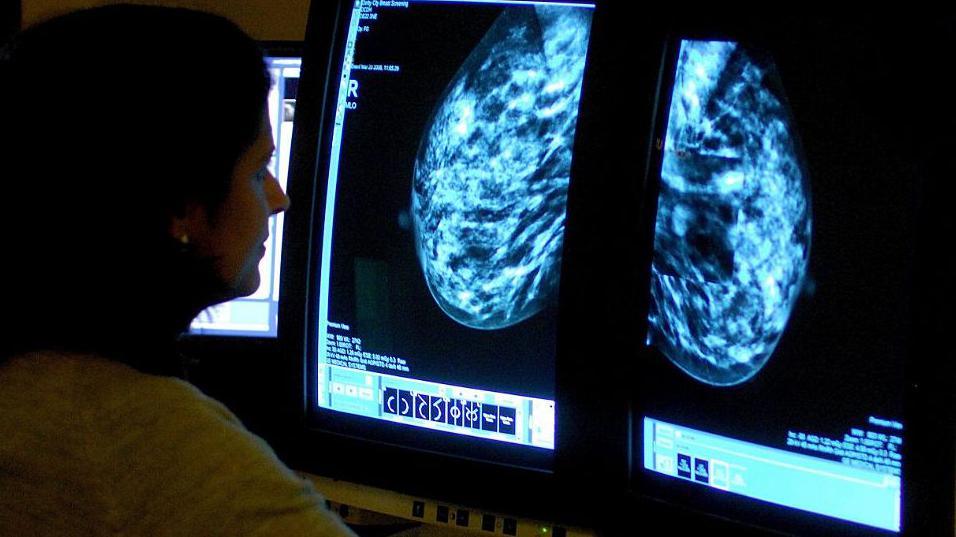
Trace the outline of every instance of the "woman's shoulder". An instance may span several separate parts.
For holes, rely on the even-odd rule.
[[[60,508],[61,516],[51,518],[45,528],[55,535],[73,533],[52,531],[54,526],[72,527],[79,535],[88,530],[120,527],[126,523],[115,508],[119,497],[144,497],[140,486],[156,486],[155,476],[159,461],[172,468],[171,460],[162,457],[162,449],[172,454],[186,435],[176,429],[183,427],[199,430],[218,423],[233,423],[235,419],[223,408],[181,380],[144,374],[126,365],[93,355],[63,352],[46,351],[28,353],[8,358],[0,366],[0,489],[11,487],[23,494],[0,501],[0,516],[13,524],[34,519],[36,514]],[[135,473],[140,484],[124,480]],[[11,528],[0,524],[0,534]],[[154,470],[153,476],[136,471]]]
[[[237,423],[236,417],[218,401],[208,397],[193,385],[178,378],[144,373],[126,364],[93,354],[56,351],[39,351],[12,357],[0,365],[0,410],[7,411],[13,405],[20,406],[23,410],[41,413],[48,412],[74,420],[82,416],[95,429],[135,429],[138,425],[183,424],[198,420],[211,420]]]
[[[91,511],[89,521],[111,512],[106,525],[127,530],[132,534],[169,535],[352,535],[347,528],[324,509],[324,498],[280,462],[263,440],[247,431],[226,408],[181,379],[144,374],[128,366],[95,356],[57,353],[38,353],[16,357],[0,366],[0,477],[4,464],[13,463],[21,472],[33,460],[28,483],[61,483],[64,474],[76,482],[69,488],[88,500]],[[55,463],[58,456],[65,456],[64,464]],[[51,502],[37,502],[38,509]],[[0,515],[6,504],[0,500]]]
[[[20,354],[6,359],[0,362],[0,383],[8,383],[29,382],[35,385],[62,388],[71,387],[79,392],[91,395],[110,395],[117,391],[127,391],[130,386],[141,390],[187,392],[198,397],[204,397],[199,390],[190,384],[176,377],[144,373],[125,363],[92,353],[50,350],[42,350]]]

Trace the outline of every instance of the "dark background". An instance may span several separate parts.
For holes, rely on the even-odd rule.
[[[20,28],[22,15],[22,9],[20,0],[8,0],[0,4],[0,43],[4,42],[9,36]]]

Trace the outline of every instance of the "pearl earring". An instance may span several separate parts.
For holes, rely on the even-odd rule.
[[[183,255],[187,254],[190,250],[190,242],[188,234],[184,233],[176,239],[179,244],[178,249],[179,254]]]

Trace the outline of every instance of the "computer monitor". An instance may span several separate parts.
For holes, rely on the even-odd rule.
[[[331,99],[335,104],[328,164],[317,172],[319,204],[315,213],[309,360],[309,404],[312,418],[324,427],[452,454],[547,469],[554,446],[558,296],[571,162],[593,9],[591,4],[549,4],[530,2],[357,2],[348,13],[340,78],[332,78]]]
[[[554,480],[567,450],[561,439],[577,427],[559,418],[568,408],[559,378],[578,365],[559,368],[563,356],[579,359],[564,342],[587,309],[567,306],[584,280],[565,276],[573,226],[595,211],[575,190],[587,192],[602,181],[579,159],[585,125],[577,118],[594,110],[587,73],[597,9],[591,2],[365,0],[313,5],[303,67],[292,190],[296,204],[289,213],[287,263],[310,268],[290,287],[307,291],[282,306],[292,316],[307,312],[299,334],[288,335],[304,363],[303,386],[307,433],[288,439],[294,467],[315,473],[448,500],[497,505],[504,512],[556,511]],[[561,501],[581,504],[568,493]]]
[[[273,338],[277,336],[280,280],[284,223],[284,214],[279,214],[269,219],[269,239],[266,244],[266,253],[259,265],[261,285],[252,295],[213,306],[203,311],[192,321],[189,334],[201,336],[227,336]],[[287,44],[266,45],[265,60],[273,82],[268,98],[268,107],[276,150],[269,166],[270,173],[274,174],[282,187],[286,190],[291,151],[297,89],[301,66],[301,55],[295,46]]]
[[[915,56],[883,53],[901,45],[878,30],[857,24],[828,26],[813,20],[818,33],[786,33],[761,39],[676,33],[664,63],[654,157],[647,188],[647,217],[652,231],[645,342],[635,394],[633,460],[634,490],[643,495],[750,525],[803,534],[892,535],[915,528],[905,523],[934,510],[905,496],[929,489],[952,502],[952,429],[910,420],[921,413],[953,411],[923,407],[912,398],[913,375],[943,351],[938,329],[923,321],[941,313],[926,296],[945,291],[928,282],[944,275],[938,250],[927,237],[940,235],[926,220],[937,220],[943,208],[925,196],[938,179],[924,164],[929,148],[914,152],[916,132],[934,142],[939,129],[899,110],[917,93],[906,81]],[[912,468],[932,459],[943,475],[909,475]],[[917,436],[934,449],[908,445]],[[948,456],[938,458],[939,446],[948,446]]]

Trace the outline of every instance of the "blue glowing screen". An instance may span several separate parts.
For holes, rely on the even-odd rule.
[[[649,292],[647,352],[635,398],[645,420],[635,439],[643,446],[642,480],[653,491],[658,481],[696,488],[699,494],[675,499],[724,517],[800,532],[819,526],[841,532],[901,532],[903,527],[904,383],[909,346],[914,271],[912,248],[920,229],[915,224],[919,184],[893,166],[900,154],[893,129],[872,137],[873,126],[892,124],[869,108],[854,109],[862,87],[885,91],[864,83],[872,74],[869,65],[816,55],[777,44],[768,49],[738,42],[683,40],[673,52],[663,127]]]
[[[344,45],[341,76],[329,81],[337,95],[334,120],[331,124],[328,175],[317,252],[321,252],[315,299],[316,407],[329,410],[328,426],[347,433],[380,437],[401,445],[539,468],[552,466],[555,446],[555,376],[559,304],[557,299],[573,148],[595,5],[590,4],[496,1],[414,1],[406,2],[354,2]]]

